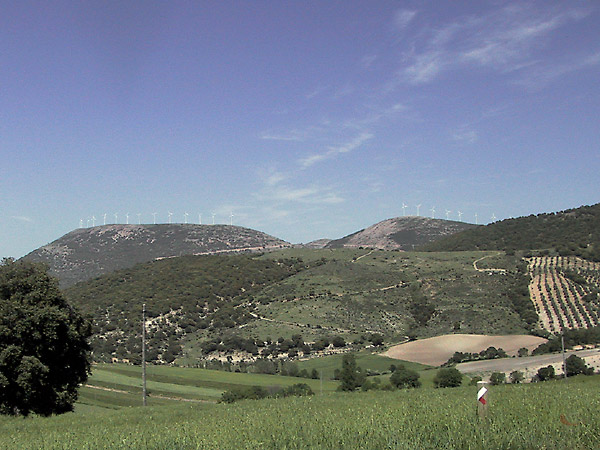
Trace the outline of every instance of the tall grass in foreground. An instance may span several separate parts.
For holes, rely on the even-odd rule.
[[[118,411],[81,415],[71,414],[47,419],[37,418],[24,419],[0,418],[0,449],[220,449],[326,449],[371,450],[392,449],[484,449],[488,450],[531,449],[563,450],[596,449],[600,446],[600,379],[560,381],[528,385],[492,387],[488,420],[480,421],[475,414],[475,387],[468,388],[339,394],[274,400],[247,401],[234,404],[179,405],[149,408],[129,408]],[[565,425],[559,420],[562,413],[575,426]]]

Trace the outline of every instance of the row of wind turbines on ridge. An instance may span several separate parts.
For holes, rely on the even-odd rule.
[[[86,227],[95,227],[98,219],[93,215],[86,219]],[[167,212],[168,219],[167,223],[172,225],[174,212]],[[188,222],[189,213],[185,212],[183,215],[184,219],[183,224],[194,223],[192,222]],[[108,213],[104,213],[102,217],[103,217],[103,225],[106,225],[110,222],[107,222]],[[153,224],[157,224],[157,217],[158,213],[155,212],[151,214],[153,217]],[[130,219],[130,214],[126,212],[125,217],[126,219],[125,224],[130,224],[129,217]],[[113,224],[118,224],[118,213],[114,213],[114,220]],[[141,213],[137,213],[137,224],[141,224]],[[215,221],[216,213],[211,213],[212,219],[212,225],[215,225]],[[80,219],[79,224],[79,228],[84,228],[84,219]],[[200,212],[198,215],[198,224],[202,224],[202,215]],[[230,221],[230,225],[233,225],[233,218],[235,217],[232,212],[229,217]]]
[[[409,206],[403,202],[402,204],[403,216],[406,216],[406,210]],[[430,209],[432,219],[436,219],[435,218],[436,209],[435,206]],[[445,212],[446,220],[450,220],[450,216],[451,210],[446,209]],[[423,204],[419,204],[415,206],[416,208],[417,216],[420,216],[420,209]],[[462,217],[463,213],[461,211],[457,211],[458,221],[462,221]],[[474,213],[475,224],[478,224],[478,213]],[[491,222],[495,222],[497,219],[494,213],[492,213]]]

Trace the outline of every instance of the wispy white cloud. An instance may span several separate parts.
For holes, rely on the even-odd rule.
[[[265,189],[255,195],[261,201],[271,204],[284,204],[295,203],[319,205],[337,204],[345,201],[342,196],[331,188],[314,185],[307,187],[293,187],[280,185]]]
[[[569,62],[564,62],[560,64],[547,64],[540,62],[533,64],[514,81],[514,83],[528,88],[533,90],[537,90],[543,88],[557,79],[562,77],[568,74],[600,65],[600,52],[585,56],[580,56]]]
[[[274,172],[267,176],[265,180],[265,184],[268,186],[274,186],[278,184],[287,179],[287,176],[279,172]]]
[[[373,64],[378,58],[378,56],[376,55],[366,55],[361,58],[360,64],[361,63],[362,68],[366,69],[370,68]]]
[[[492,18],[486,27],[485,21],[480,24],[473,30],[465,50],[461,51],[460,55],[463,59],[483,65],[488,65],[500,67],[506,69],[506,64],[511,65],[515,63],[520,65],[522,60],[528,56],[531,50],[541,38],[565,23],[569,16],[565,14],[559,14],[549,18],[526,17],[521,21],[511,16],[509,21],[505,13],[496,18]]]
[[[526,5],[511,5],[480,16],[469,16],[422,32],[414,43],[413,48],[400,72],[400,76],[403,81],[413,84],[429,83],[445,71],[473,65],[490,67],[504,73],[520,70],[532,65],[536,60],[536,50],[548,45],[550,37],[554,31],[567,24],[581,19],[587,16],[589,12],[576,8],[562,10],[549,8],[537,10]]]
[[[450,134],[453,140],[459,143],[464,143],[471,144],[475,143],[478,139],[478,135],[476,131],[469,127],[460,127],[459,129],[455,130]]]
[[[394,25],[397,29],[402,30],[408,26],[413,20],[417,14],[417,11],[402,9],[395,12],[394,17]]]
[[[303,168],[307,168],[319,162],[333,158],[338,155],[350,152],[360,147],[364,143],[373,137],[372,133],[364,132],[358,136],[347,142],[337,146],[329,146],[325,152],[314,154],[306,157],[299,160],[300,166]]]
[[[430,51],[425,53],[418,55],[410,66],[406,67],[404,71],[404,75],[409,82],[416,84],[426,83],[434,79],[446,64],[444,54],[439,51]]]
[[[322,86],[319,86],[306,94],[305,97],[309,100],[314,98],[320,95],[324,92],[326,91],[326,87]]]
[[[296,130],[291,130],[288,134],[266,133],[261,133],[260,138],[264,140],[285,141],[302,141],[306,138],[302,133]]]
[[[31,223],[35,222],[34,221],[32,218],[25,216],[10,216],[10,219],[22,222]]]

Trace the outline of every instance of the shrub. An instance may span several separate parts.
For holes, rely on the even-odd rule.
[[[537,373],[534,377],[534,381],[546,381],[551,380],[555,378],[555,371],[554,366],[550,365],[539,369]]]
[[[506,381],[506,377],[505,373],[501,372],[493,372],[490,378],[490,384],[493,385],[497,385],[504,384]]]
[[[266,398],[268,394],[267,390],[261,387],[257,386],[252,386],[250,387],[237,387],[223,393],[221,397],[221,402],[228,403],[232,403],[239,400],[246,399],[257,399]]]
[[[581,358],[576,355],[571,355],[565,360],[566,372],[567,376],[572,376],[580,374],[584,374],[588,375],[593,374],[593,369],[587,367],[585,361]]]
[[[474,386],[476,386],[479,381],[482,381],[482,377],[480,376],[473,376],[470,381],[469,385]]]
[[[524,375],[522,372],[518,371],[512,371],[510,375],[510,379],[511,383],[516,384],[517,384],[521,383],[524,379]]]
[[[399,388],[417,388],[421,386],[421,382],[419,379],[419,374],[413,370],[407,369],[402,365],[399,365],[393,373],[390,378],[390,383]]]
[[[346,343],[343,337],[339,336],[335,336],[332,340],[332,345],[333,343],[334,347],[340,348],[345,346],[346,344]]]
[[[441,368],[437,373],[433,380],[435,388],[457,387],[461,385],[463,376],[459,370],[455,368]]]

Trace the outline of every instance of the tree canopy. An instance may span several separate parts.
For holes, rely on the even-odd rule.
[[[401,364],[394,370],[390,378],[390,383],[398,388],[417,388],[421,386],[420,375],[415,371],[408,369],[403,365]]]
[[[463,374],[457,369],[452,367],[453,368],[443,368],[438,371],[433,379],[434,385],[437,388],[456,387],[461,386]]]
[[[341,383],[340,382],[339,390],[344,391],[353,391],[362,385],[366,378],[360,367],[357,366],[354,354],[350,353],[344,355],[342,359],[342,367],[339,378]]]
[[[11,259],[4,259],[0,264],[0,413],[12,415],[28,415],[32,413],[46,416],[71,411],[77,396],[77,387],[87,380],[90,367],[87,339],[90,335],[90,327],[79,314],[66,303],[58,287],[58,282],[47,274],[46,267],[42,265],[23,261],[17,262]]]

